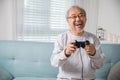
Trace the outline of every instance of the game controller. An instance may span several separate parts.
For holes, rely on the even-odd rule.
[[[78,41],[76,40],[74,44],[76,46],[79,48],[81,47],[84,48],[85,46],[90,44],[90,42],[88,40],[84,41]]]

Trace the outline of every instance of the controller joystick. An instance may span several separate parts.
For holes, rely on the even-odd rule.
[[[77,41],[73,44],[79,48],[81,47],[84,48],[86,46],[84,45],[89,45],[90,43],[88,40],[84,41],[79,41],[75,40]]]

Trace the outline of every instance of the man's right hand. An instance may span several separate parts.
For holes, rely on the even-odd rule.
[[[74,41],[70,41],[67,46],[65,50],[65,55],[68,57],[76,51],[77,47],[77,46],[74,45],[75,41],[74,39]]]

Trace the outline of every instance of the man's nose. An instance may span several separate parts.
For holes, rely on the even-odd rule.
[[[80,20],[81,19],[80,16],[76,16],[76,20]]]

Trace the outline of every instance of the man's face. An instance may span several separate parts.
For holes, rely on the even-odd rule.
[[[77,34],[81,33],[81,31],[82,33],[86,22],[86,18],[85,13],[81,10],[77,8],[73,8],[71,9],[70,10],[67,17],[67,21],[70,26],[72,33]]]

